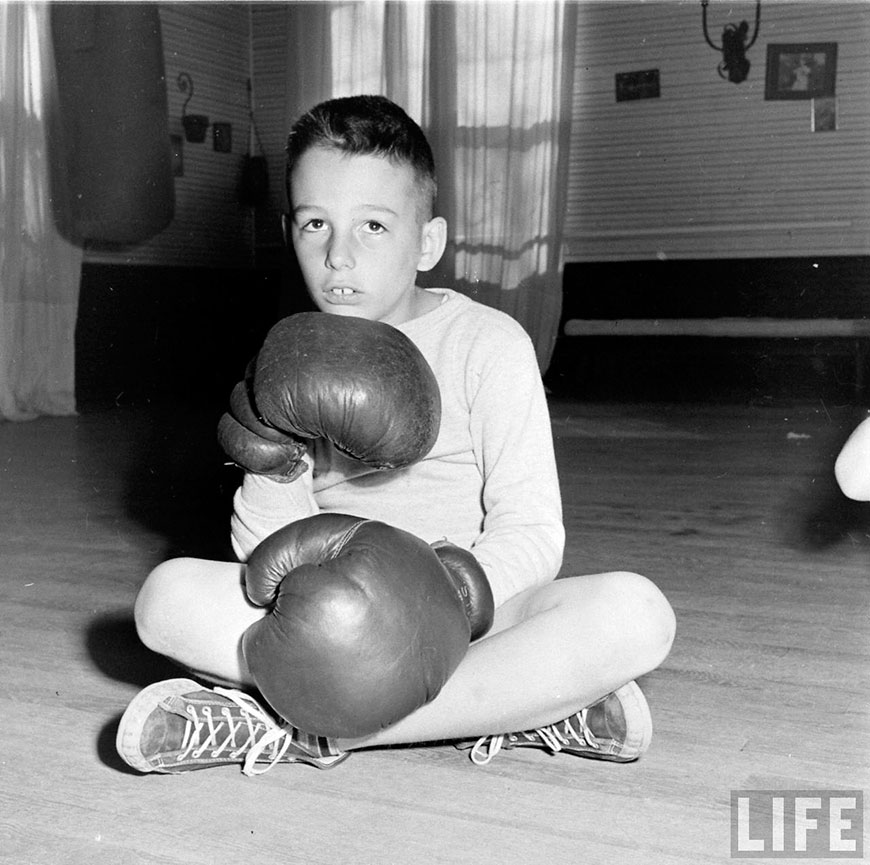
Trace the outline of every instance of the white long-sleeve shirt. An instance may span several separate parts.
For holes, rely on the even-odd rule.
[[[323,439],[309,445],[309,470],[290,485],[265,477],[246,474],[233,502],[232,537],[237,556],[243,561],[262,539],[288,523],[318,512],[351,514],[381,521],[416,534],[428,542],[444,538],[473,552],[490,580],[497,606],[527,587],[555,579],[561,565],[564,543],[561,501],[549,415],[535,353],[525,330],[511,317],[448,289],[429,289],[444,298],[437,308],[397,327],[416,344],[432,368],[441,390],[442,424],[434,447],[422,461],[402,470],[376,471],[341,454]]]

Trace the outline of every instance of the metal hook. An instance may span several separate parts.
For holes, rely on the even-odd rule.
[[[738,25],[730,23],[725,26],[722,35],[722,45],[717,47],[708,34],[707,9],[710,0],[701,0],[703,34],[708,45],[723,54],[723,59],[718,68],[719,77],[726,78],[734,83],[741,83],[746,79],[751,65],[746,56],[746,52],[755,42],[759,33],[761,0],[756,0],[756,7],[755,30],[747,45],[747,38],[749,26],[745,20]]]
[[[703,34],[707,43],[715,50],[719,51],[723,50],[721,46],[717,46],[711,39],[708,33],[707,18],[707,8],[709,4],[709,0],[701,0],[702,10],[702,20]],[[758,36],[760,24],[761,4],[761,0],[756,0],[756,11],[754,32],[748,44],[744,45],[744,50],[747,50],[753,46]]]
[[[189,93],[182,107],[182,117],[184,117],[186,113],[186,108],[192,97],[194,92],[193,81],[190,75],[186,72],[182,72],[178,76],[177,83],[179,90],[183,93]]]

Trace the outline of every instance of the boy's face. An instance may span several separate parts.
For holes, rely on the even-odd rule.
[[[419,315],[421,290],[415,284],[417,271],[433,268],[443,252],[445,228],[443,219],[422,220],[419,194],[412,167],[372,155],[347,155],[332,149],[314,147],[303,154],[290,177],[291,198],[289,220],[285,228],[294,247],[308,290],[318,308],[325,312],[400,324]]]

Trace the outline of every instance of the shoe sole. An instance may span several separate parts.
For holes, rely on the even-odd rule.
[[[626,720],[627,732],[635,729],[636,735],[633,739],[626,738],[620,754],[601,758],[621,762],[629,762],[637,759],[650,747],[653,731],[653,726],[651,714],[646,698],[637,683],[632,681],[613,692],[622,705]]]
[[[653,729],[650,709],[643,693],[637,683],[632,681],[612,692],[620,701],[626,719],[627,737],[623,742],[618,754],[590,749],[577,750],[568,745],[563,748],[562,753],[595,760],[611,762],[626,763],[635,761],[650,747]],[[544,743],[530,746],[546,748]],[[633,731],[636,735],[629,739],[628,734]]]
[[[134,769],[146,773],[163,771],[151,764],[142,753],[140,747],[140,734],[148,717],[157,705],[166,698],[204,690],[203,686],[189,679],[178,678],[155,683],[140,691],[130,703],[121,718],[116,737],[116,748],[118,753],[125,762]]]

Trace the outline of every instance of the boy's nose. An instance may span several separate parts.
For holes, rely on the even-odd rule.
[[[335,235],[332,239],[327,249],[326,263],[328,268],[335,269],[344,269],[353,267],[355,262],[352,238],[342,235]]]

